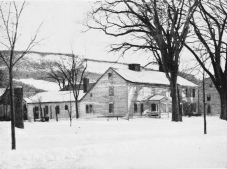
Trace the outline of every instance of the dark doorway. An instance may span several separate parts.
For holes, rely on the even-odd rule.
[[[140,109],[141,117],[144,110],[144,106],[143,102],[140,106]]]

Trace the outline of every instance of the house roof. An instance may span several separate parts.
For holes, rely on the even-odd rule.
[[[167,78],[165,73],[157,71],[145,70],[138,71],[134,71],[127,69],[111,68],[116,72],[122,77],[126,80],[130,82],[145,84],[155,84],[164,85],[168,85],[170,84],[168,79]],[[178,77],[177,83],[182,86],[195,87],[197,87],[197,85],[179,76]]]
[[[56,102],[64,102],[75,101],[75,99],[72,91],[59,91],[55,92],[44,92],[38,93],[35,95],[31,97],[23,99],[28,103],[38,103],[40,102],[45,103],[49,102],[47,103]],[[86,94],[82,92],[84,91],[80,91],[79,94],[78,100],[79,100]]]

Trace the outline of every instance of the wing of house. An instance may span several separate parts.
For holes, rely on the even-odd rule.
[[[54,92],[42,92],[35,95],[31,97],[23,99],[25,100],[27,104],[28,116],[31,118],[39,119],[41,117],[47,116],[51,119],[56,117],[56,112],[58,115],[58,117],[63,118],[68,118],[69,116],[69,111],[72,111],[73,117],[75,114],[75,99],[72,91],[58,91]],[[78,96],[78,100],[80,100],[85,94],[81,89]]]

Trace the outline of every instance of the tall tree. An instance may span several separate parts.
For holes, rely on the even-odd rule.
[[[192,53],[195,57],[198,62],[204,70],[210,77],[216,88],[220,96],[221,104],[221,113],[220,118],[226,120],[227,120],[227,63],[226,59],[227,55],[227,45],[226,41],[227,31],[226,32],[227,24],[227,1],[215,0],[204,0],[199,3],[199,9],[194,13],[194,17],[191,20],[191,24],[194,31],[194,38],[191,38],[185,45]]]
[[[166,77],[169,79],[172,96],[172,121],[182,121],[182,117],[180,111],[180,101],[178,96],[178,92],[177,78],[181,52],[188,33],[189,25],[189,21],[193,14],[198,4],[199,0],[186,1],[184,0],[147,0],[149,1],[141,0],[142,1],[134,0],[113,0],[111,1],[107,0],[103,1],[97,2],[93,10],[89,15],[90,19],[88,19],[87,26],[91,29],[101,30],[107,35],[119,38],[121,38],[122,43],[111,45],[111,51],[121,51],[123,54],[130,49],[143,50],[154,53],[154,56],[159,64],[161,69],[166,73]]]
[[[37,40],[38,29],[35,35],[31,39],[27,46],[23,52],[19,54],[15,53],[16,47],[16,45],[18,45],[20,35],[21,35],[19,31],[20,21],[23,12],[26,4],[25,2],[17,2],[19,3],[7,1],[3,2],[0,3],[0,24],[1,36],[0,45],[1,49],[5,49],[5,51],[1,50],[0,53],[0,57],[3,62],[7,66],[9,75],[10,100],[11,123],[12,150],[16,149],[15,125],[15,111],[14,104],[13,83],[13,79],[14,73],[13,69],[20,59],[24,57],[27,52],[37,43],[36,38]]]

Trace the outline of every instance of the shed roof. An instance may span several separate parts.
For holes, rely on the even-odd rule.
[[[168,79],[167,78],[165,73],[157,71],[145,70],[138,71],[134,71],[127,69],[111,68],[115,71],[122,77],[126,80],[131,82],[138,83],[156,84],[161,85],[168,85],[170,84]],[[179,76],[178,77],[177,83],[182,86],[195,87],[197,87],[197,85]]]
[[[75,99],[73,95],[73,92],[71,91],[58,91],[54,92],[44,92],[38,93],[35,95],[31,97],[23,99],[28,103],[37,103],[42,102],[40,103],[45,103],[64,102],[75,101]],[[80,91],[79,94],[78,100],[79,100],[83,97],[85,93],[82,92],[84,91]]]

